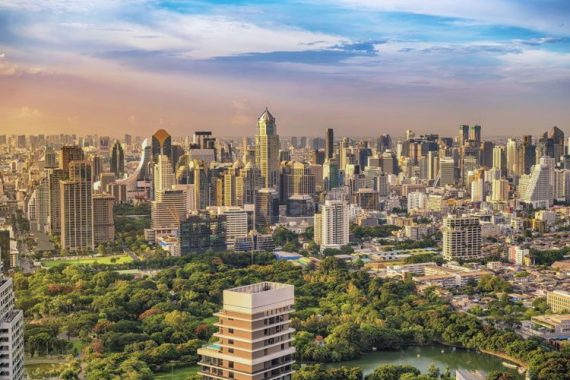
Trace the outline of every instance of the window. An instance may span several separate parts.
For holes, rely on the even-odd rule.
[[[232,344],[233,345],[234,344],[234,340],[233,339],[229,339],[228,342],[228,344]]]
[[[230,328],[228,329],[228,333],[233,334],[234,333],[234,329]]]

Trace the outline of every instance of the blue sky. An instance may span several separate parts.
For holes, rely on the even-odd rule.
[[[253,135],[256,116],[267,105],[278,118],[279,132],[284,135],[319,135],[327,127],[335,127],[340,134],[365,135],[398,134],[405,129],[451,135],[461,123],[482,123],[484,135],[536,133],[557,124],[563,130],[570,121],[570,2],[563,0],[482,0],[472,1],[432,0],[230,1],[64,0],[5,0],[0,3],[0,97],[0,133],[9,133],[25,126],[32,132],[93,132],[121,135],[125,132],[148,134],[161,126],[180,136],[199,129],[210,129],[220,135]]]

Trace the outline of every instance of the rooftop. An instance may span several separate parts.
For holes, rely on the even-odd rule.
[[[262,282],[258,283],[229,289],[226,291],[241,293],[252,294],[256,294],[265,292],[273,290],[281,289],[289,287],[294,287],[291,285],[272,282]]]

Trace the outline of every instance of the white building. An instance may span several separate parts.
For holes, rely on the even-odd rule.
[[[14,309],[14,296],[12,279],[4,277],[0,275],[0,371],[0,380],[19,380],[24,379],[24,328],[23,311]]]
[[[427,194],[423,192],[416,191],[408,194],[407,201],[407,207],[408,211],[416,209],[421,210],[425,209],[427,204],[427,198],[428,198]]]
[[[479,218],[470,216],[461,216],[449,215],[443,219],[443,225],[442,229],[443,237],[443,257],[448,260],[465,259],[473,259],[481,257],[481,227]]]
[[[315,227],[315,232],[319,232],[320,236],[315,239],[321,243],[321,249],[332,248],[338,248],[349,243],[349,207],[345,201],[335,200],[327,200],[321,208],[321,214],[315,214],[315,225],[321,223],[321,228]]]
[[[553,167],[543,162],[544,157],[543,157],[540,164],[537,164],[532,167],[530,177],[527,184],[524,189],[524,193],[521,193],[521,200],[526,203],[531,205],[536,208],[546,208],[553,204],[553,190],[552,185],[554,178],[554,172]]]

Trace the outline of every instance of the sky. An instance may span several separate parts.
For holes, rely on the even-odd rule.
[[[570,0],[314,0],[282,1],[38,0],[0,0],[0,134],[78,133],[120,136],[124,134],[149,135],[161,127],[176,136],[188,135],[197,130],[212,130],[216,136],[255,135],[256,119],[267,106],[276,118],[280,136],[323,135],[326,128],[334,128],[337,136],[374,136],[384,133],[400,136],[405,129],[455,136],[459,124],[481,124],[485,136],[538,134],[557,124],[563,131],[570,123]]]

